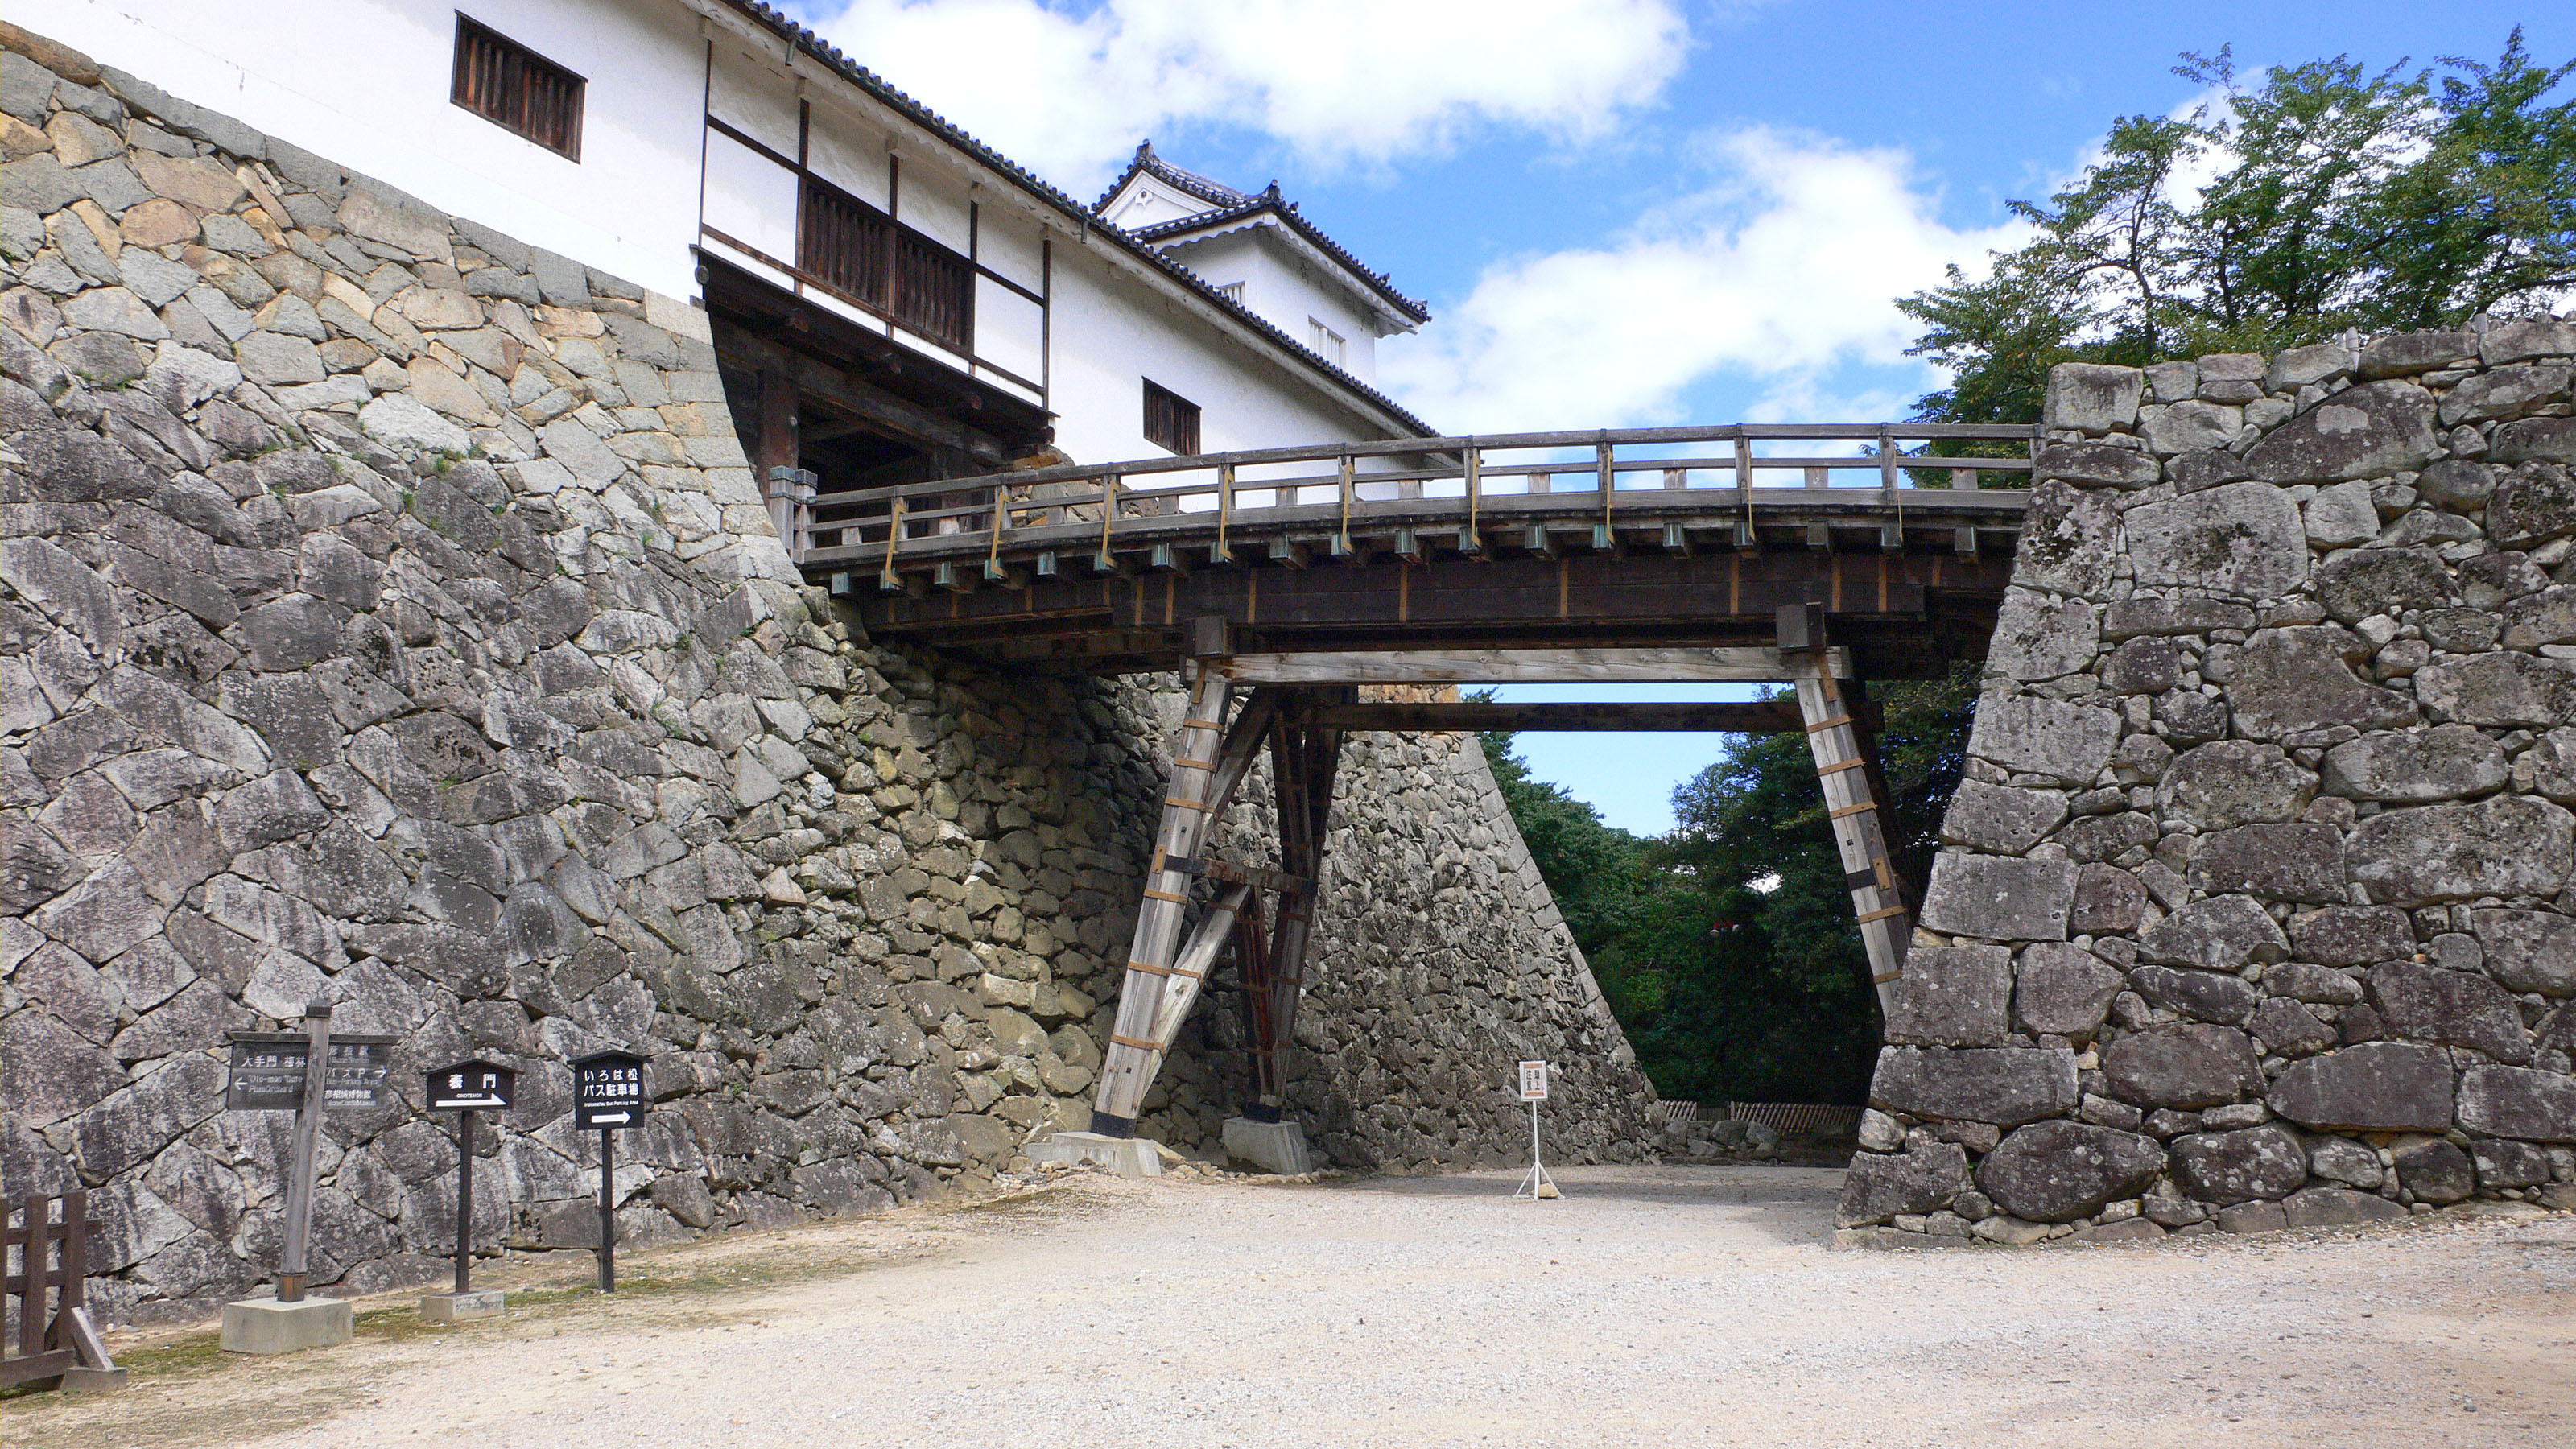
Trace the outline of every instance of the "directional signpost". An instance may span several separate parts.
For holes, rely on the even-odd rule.
[[[1536,1200],[1558,1199],[1560,1193],[1540,1160],[1539,1103],[1547,1099],[1549,1088],[1549,1067],[1545,1061],[1523,1061],[1519,1063],[1519,1097],[1529,1103],[1532,1128],[1533,1166],[1514,1194],[1515,1199],[1526,1197]]]
[[[639,1124],[648,1109],[643,1057],[614,1048],[581,1058],[571,1063],[575,1077],[575,1129],[600,1132],[599,1248],[598,1253],[599,1287],[603,1293],[615,1292],[615,1204],[613,1188],[613,1148],[615,1131]]]
[[[469,1283],[475,1112],[507,1110],[512,1104],[515,1085],[515,1070],[475,1058],[426,1073],[426,1106],[433,1111],[456,1111],[459,1115],[459,1181],[453,1292],[423,1296],[422,1313],[432,1322],[449,1322],[500,1315],[506,1298],[501,1290],[472,1291]]]
[[[332,1035],[330,1002],[318,999],[305,1009],[305,1031],[292,1033],[235,1032],[232,1037],[226,1110],[296,1112],[288,1165],[283,1248],[274,1296],[226,1304],[222,1315],[221,1346],[228,1351],[265,1354],[347,1342],[354,1324],[346,1301],[307,1298],[308,1254],[317,1144],[323,1111],[372,1111],[391,1103],[386,1085],[395,1037]]]

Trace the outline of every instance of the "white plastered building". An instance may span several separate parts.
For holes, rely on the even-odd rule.
[[[1147,146],[1099,204],[1086,207],[1003,157],[766,5],[732,0],[30,0],[13,19],[171,93],[520,241],[707,311],[734,419],[756,464],[810,469],[824,492],[995,471],[1020,460],[1079,461],[1425,435],[1431,430],[1373,387],[1375,340],[1423,325],[1429,314],[1318,231],[1276,192],[1242,193],[1164,164]]]

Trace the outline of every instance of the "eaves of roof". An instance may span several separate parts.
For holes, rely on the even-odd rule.
[[[1252,195],[1170,164],[1152,150],[1148,139],[1140,144],[1126,171],[1114,180],[1090,209],[1095,215],[1103,212],[1111,200],[1139,173],[1150,175],[1189,195],[1218,207],[1231,207],[1253,199]]]
[[[727,6],[827,66],[874,99],[896,111],[1001,176],[1088,233],[1098,235],[1173,280],[1214,311],[1250,329],[1334,385],[1360,399],[1415,436],[1440,436],[1434,429],[1392,399],[1338,367],[1290,335],[1219,291],[1189,268],[1159,252],[1130,232],[1099,219],[1092,211],[881,78],[761,0],[721,0]]]
[[[1168,242],[1195,232],[1233,225],[1267,213],[1338,264],[1394,310],[1418,325],[1431,319],[1426,305],[1394,289],[1387,274],[1370,271],[1350,252],[1308,222],[1294,206],[1281,200],[1274,190],[1232,207],[1137,229],[1131,234],[1142,242]]]

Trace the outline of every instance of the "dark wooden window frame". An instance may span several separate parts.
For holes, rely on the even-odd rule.
[[[578,164],[580,157],[587,79],[458,11],[451,88],[451,103]]]
[[[1201,408],[1148,378],[1143,383],[1143,435],[1150,442],[1183,457],[1201,453]]]
[[[807,170],[799,220],[798,267],[871,309],[881,311],[907,328],[962,355],[972,356],[976,264]]]

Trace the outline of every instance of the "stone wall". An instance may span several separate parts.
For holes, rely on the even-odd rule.
[[[122,1314],[237,1295],[274,1267],[287,1116],[220,1112],[226,1032],[285,1025],[318,993],[337,1002],[336,1029],[397,1035],[398,1106],[329,1119],[316,1206],[315,1278],[362,1290],[428,1275],[452,1238],[452,1125],[420,1111],[420,1069],[474,1053],[517,1064],[522,1103],[499,1124],[476,1218],[493,1242],[581,1247],[592,1229],[590,1146],[570,1131],[566,1059],[612,1043],[648,1053],[658,1109],[620,1145],[621,1232],[631,1241],[880,1206],[990,1181],[1031,1133],[1084,1124],[1179,710],[1170,680],[1036,680],[868,643],[798,579],[771,530],[725,409],[703,314],[415,201],[14,29],[0,27],[0,448],[0,1195],[91,1187],[107,1225],[93,1298]],[[1502,1160],[1518,1148],[1509,1063],[1536,1054],[1565,1065],[1564,1150],[1593,1158],[1637,1153],[1649,1094],[1512,829],[1472,739],[1355,742],[1342,773],[1296,1099],[1335,1162],[1403,1171]],[[1147,1106],[1146,1131],[1207,1153],[1244,1075],[1231,997],[1211,992]]]
[[[2069,364],[2051,373],[2038,478],[2014,582],[2001,609],[1962,784],[1952,802],[1843,1201],[1841,1223],[2015,1241],[2353,1223],[2479,1197],[2576,1208],[2576,814],[2576,424],[2569,390],[2576,321],[2541,317],[2468,332],[2418,334],[2130,369]]]

